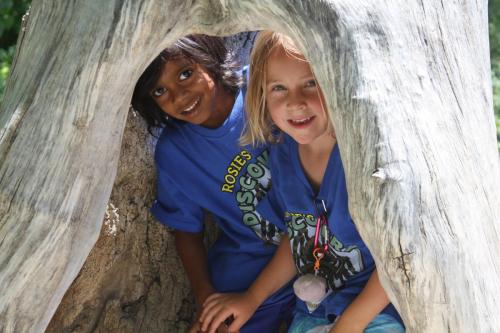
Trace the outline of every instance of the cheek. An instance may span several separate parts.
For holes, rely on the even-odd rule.
[[[175,116],[175,114],[173,111],[173,105],[170,104],[166,102],[157,102],[157,104],[164,113],[170,116]]]
[[[280,102],[273,98],[268,98],[270,99],[266,99],[266,103],[267,111],[270,115],[273,121],[276,122],[277,118],[278,119],[281,112]]]
[[[266,103],[267,107],[270,112],[281,112],[282,110],[285,106],[285,99],[280,96],[272,96],[266,98]]]
[[[202,73],[204,74],[200,75],[197,81],[197,84],[205,88],[205,90],[209,91],[213,91],[215,87],[215,83],[213,79],[206,73]]]
[[[278,124],[279,126],[280,121],[280,117],[278,117],[278,115],[274,112],[269,112],[269,115],[273,123]]]
[[[315,113],[322,114],[326,115],[326,106],[323,99],[319,96],[317,94],[313,96],[310,96],[308,103]]]
[[[175,118],[177,116],[174,111],[173,113],[171,110],[171,108],[160,107],[164,113],[168,115],[169,117],[173,117]]]

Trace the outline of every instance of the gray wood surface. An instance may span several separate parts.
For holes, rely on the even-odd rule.
[[[470,0],[387,2],[371,0],[286,1],[282,0],[157,1],[109,0],[63,1],[34,0],[0,111],[0,332],[43,332],[97,240],[113,185],[133,86],[143,69],[160,50],[181,35],[193,32],[226,35],[247,30],[272,29],[290,34],[311,61],[327,100],[346,171],[350,210],[360,232],[375,257],[382,283],[405,321],[409,332],[495,332],[500,326],[500,263],[498,257],[500,246],[500,168],[493,120],[487,29],[487,2]]]

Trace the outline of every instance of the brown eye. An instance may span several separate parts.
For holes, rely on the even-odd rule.
[[[162,87],[159,87],[152,91],[152,93],[151,93],[153,97],[159,97],[166,93],[167,91],[167,89]]]
[[[187,79],[192,76],[193,70],[189,69],[182,71],[179,76],[179,79],[182,81]]]

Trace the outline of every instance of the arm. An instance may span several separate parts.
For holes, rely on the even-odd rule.
[[[203,241],[203,233],[192,233],[175,230],[177,231],[173,231],[177,251],[187,275],[189,281],[194,294],[195,300],[199,308],[207,298],[209,296],[215,292],[208,271],[206,251]],[[200,325],[198,319],[188,332],[192,333],[196,333],[200,331]],[[218,328],[218,332],[225,332],[222,326]]]
[[[215,292],[208,271],[206,250],[203,241],[203,233],[193,233],[178,231],[177,230],[173,232],[177,251],[187,275],[196,300],[197,305],[200,306],[204,303],[208,296]]]
[[[377,315],[389,304],[389,300],[385,292],[380,283],[376,269],[372,274],[366,285],[362,291],[346,309],[329,332],[332,333],[343,332],[341,333],[352,332],[361,333],[373,319]]]
[[[235,319],[229,327],[229,332],[237,331],[252,316],[255,311],[267,298],[286,284],[296,275],[296,270],[290,248],[289,241],[287,236],[283,236],[276,252],[271,260],[246,292],[239,294],[214,294],[208,298],[204,305],[200,320],[202,323],[202,330],[211,333],[215,332],[215,330],[224,320],[232,315]]]
[[[249,288],[246,293],[252,298],[257,305],[257,307],[261,304],[270,296],[281,288],[293,278],[297,273],[290,247],[288,236],[283,235],[278,248],[272,259],[260,274],[256,280]]]

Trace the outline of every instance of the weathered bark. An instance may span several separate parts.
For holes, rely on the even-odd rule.
[[[99,238],[76,279],[66,293],[48,327],[45,333],[78,332],[109,332],[124,333],[185,332],[194,319],[195,309],[194,300],[190,292],[189,286],[181,265],[177,258],[173,239],[165,229],[147,211],[152,202],[155,183],[153,159],[153,147],[156,140],[146,131],[144,122],[133,112],[129,114],[123,137],[122,148],[116,177]],[[255,33],[243,33],[226,38],[226,42],[243,64],[248,62],[249,51],[255,37]],[[211,243],[216,233],[213,224],[208,224],[205,234],[207,243]]]
[[[97,238],[114,179],[129,100],[135,81],[150,60],[175,38],[190,32],[225,34],[268,27],[292,35],[311,61],[326,96],[342,153],[350,197],[350,210],[362,235],[374,255],[384,287],[403,316],[409,332],[491,332],[500,327],[500,262],[496,255],[500,249],[500,234],[497,223],[500,219],[500,166],[496,149],[489,72],[486,1],[457,0],[438,3],[431,1],[384,3],[375,0],[285,1],[146,1],[80,1],[57,3],[42,0],[33,2],[30,18],[6,92],[0,118],[0,330],[7,332],[39,332],[43,331]]]
[[[117,175],[102,227],[100,236],[76,279],[66,293],[46,332],[131,332],[184,332],[192,320],[193,306],[188,284],[183,272],[181,264],[177,259],[173,240],[168,231],[149,214],[148,207],[152,203],[154,190],[153,139],[146,131],[144,122],[132,113],[128,118],[123,138],[122,148]]]

